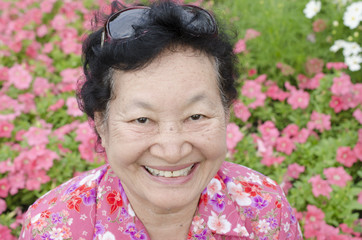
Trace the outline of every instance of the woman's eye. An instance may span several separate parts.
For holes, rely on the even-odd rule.
[[[195,114],[191,116],[190,115],[190,119],[196,121],[194,120],[199,120],[204,116],[200,114]]]
[[[135,120],[137,123],[144,124],[148,122],[149,120],[149,119],[145,117],[141,117],[139,118],[138,118]]]

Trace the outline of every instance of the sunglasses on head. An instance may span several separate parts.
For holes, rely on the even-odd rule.
[[[135,26],[140,26],[149,20],[147,14],[150,8],[145,6],[137,6],[135,7],[127,8],[117,12],[111,15],[105,23],[103,33],[102,31],[101,47],[103,47],[104,43],[113,40],[123,40],[135,37]],[[217,27],[216,22],[213,16],[207,11],[202,8],[192,5],[182,5],[181,7],[183,11],[182,14],[182,20],[186,24],[191,36],[200,36],[206,34],[213,35],[217,35]],[[143,31],[144,34],[148,31]]]

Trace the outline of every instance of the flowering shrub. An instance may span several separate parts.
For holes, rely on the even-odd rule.
[[[234,103],[231,121],[227,128],[228,160],[245,165],[271,177],[281,184],[291,204],[295,208],[306,238],[317,239],[358,239],[361,230],[362,178],[362,86],[358,60],[350,64],[346,56],[360,56],[360,24],[347,19],[352,9],[357,9],[361,1],[286,1],[275,5],[273,1],[219,1],[198,1],[229,18],[243,35],[234,45],[240,60],[239,99]],[[106,10],[103,1],[91,1],[29,0],[16,2],[0,0],[0,43],[0,191],[0,239],[15,239],[21,228],[22,216],[28,206],[44,193],[83,171],[95,168],[104,163],[104,157],[94,151],[96,138],[86,118],[77,107],[75,92],[80,75],[80,55],[82,34],[88,29],[93,8]],[[259,21],[266,16],[270,21]],[[343,55],[339,54],[342,47]]]

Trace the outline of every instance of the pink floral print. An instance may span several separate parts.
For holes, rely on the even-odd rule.
[[[143,224],[135,215],[124,191],[121,182],[108,165],[104,165],[103,167],[90,171],[72,179],[51,191],[39,199],[31,206],[26,214],[20,239],[77,239],[81,240],[88,239],[140,239],[145,240],[150,238]],[[294,213],[286,199],[280,187],[273,180],[248,168],[229,162],[224,162],[217,174],[210,182],[205,190],[201,193],[199,204],[188,233],[187,240],[212,240],[223,239],[227,240],[246,239],[266,240],[281,239],[302,239],[302,235]]]

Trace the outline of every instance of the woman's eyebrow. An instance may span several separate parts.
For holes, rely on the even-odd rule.
[[[186,105],[189,106],[196,103],[201,102],[206,103],[208,105],[213,105],[213,102],[209,100],[209,97],[208,99],[207,94],[203,93],[199,93],[192,97],[188,100]]]

